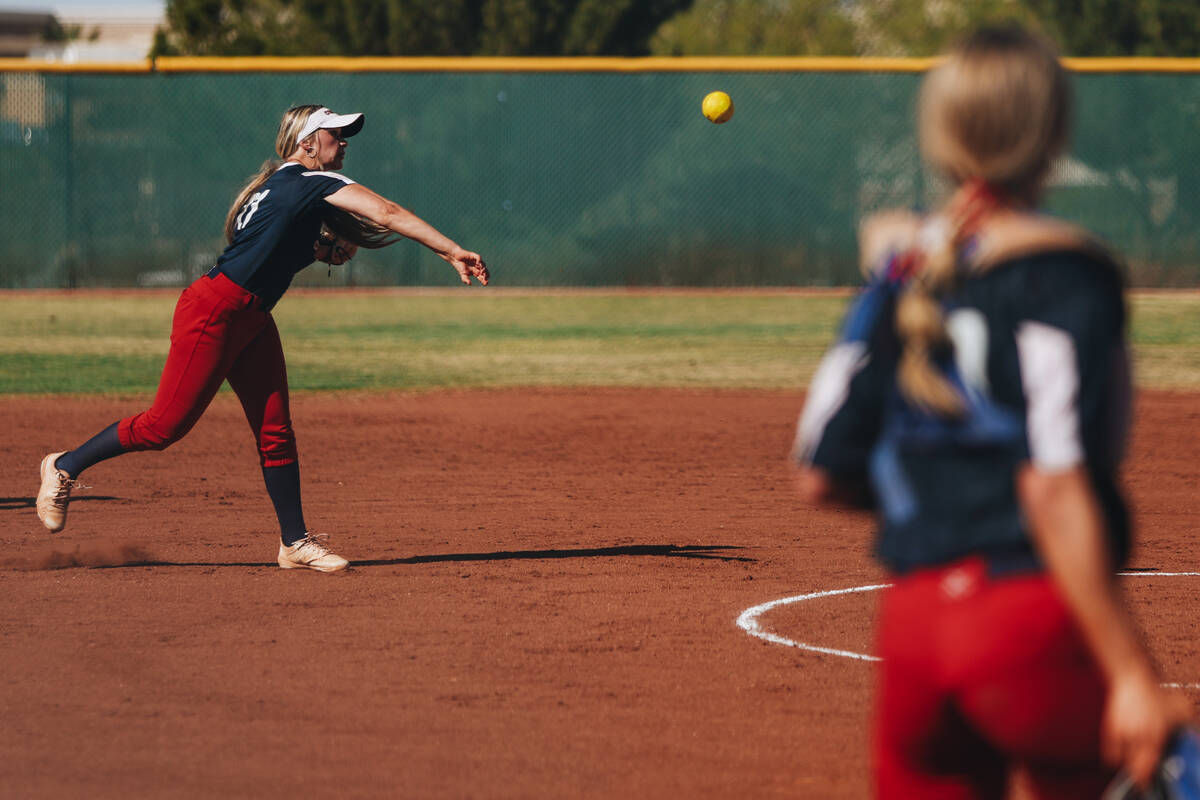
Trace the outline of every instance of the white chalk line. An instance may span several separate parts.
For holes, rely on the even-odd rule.
[[[760,625],[758,617],[775,608],[814,599],[874,591],[889,587],[893,584],[874,584],[869,585],[817,592],[777,599],[747,609],[740,614],[736,622],[737,626],[751,635],[769,642],[812,652],[870,662],[882,661],[879,657],[853,651],[830,648],[799,642],[766,630]],[[1200,572],[1134,572],[1119,572],[1118,575],[1128,577],[1200,577]],[[1163,687],[1181,689],[1200,689],[1200,683],[1163,683]]]
[[[819,598],[863,592],[874,591],[891,586],[891,584],[872,585],[824,591],[778,599],[746,609],[737,619],[737,625],[751,635],[767,641],[808,651],[867,661],[880,661],[878,657],[849,651],[820,647],[795,641],[764,630],[759,624],[758,617],[765,612],[777,607]]]

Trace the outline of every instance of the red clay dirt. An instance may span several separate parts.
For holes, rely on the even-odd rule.
[[[865,662],[773,644],[751,637],[734,624],[743,610],[781,597],[878,583],[885,578],[870,560],[870,519],[806,507],[792,494],[786,458],[801,397],[798,393],[634,390],[535,390],[405,394],[298,395],[294,400],[308,522],[355,564],[338,576],[281,570],[274,565],[277,534],[247,427],[233,398],[224,393],[188,437],[165,453],[132,454],[90,469],[62,534],[47,534],[34,515],[38,460],[141,408],[146,398],[0,398],[4,418],[0,550],[0,797],[729,798],[758,797],[861,798],[868,795],[866,732],[872,666]],[[1163,572],[1200,571],[1195,523],[1200,507],[1200,397],[1187,394],[1143,393],[1128,472],[1140,537],[1131,566]],[[1200,637],[1195,626],[1200,577],[1122,578],[1166,680],[1200,687]],[[792,640],[869,653],[875,593],[862,592],[783,607],[762,615],[763,626]]]

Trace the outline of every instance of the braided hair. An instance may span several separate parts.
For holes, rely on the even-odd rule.
[[[914,269],[897,306],[896,327],[903,345],[897,376],[901,391],[911,403],[939,416],[956,417],[964,412],[964,399],[933,362],[951,347],[939,298],[952,288],[960,274],[960,251],[988,215],[1005,208],[1035,207],[1052,163],[1065,146],[1068,134],[1071,103],[1069,82],[1053,48],[1043,39],[1015,25],[981,29],[954,48],[945,61],[931,71],[922,84],[918,113],[921,148],[925,160],[959,187],[947,204],[924,225],[909,256]]]

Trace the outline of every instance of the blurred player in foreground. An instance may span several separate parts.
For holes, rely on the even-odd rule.
[[[466,285],[474,278],[486,286],[489,276],[483,261],[404,208],[332,170],[341,170],[348,138],[362,130],[363,114],[338,115],[323,106],[307,105],[289,109],[281,119],[275,148],[283,163],[269,161],[241,192],[227,215],[225,230],[228,245],[212,270],[184,290],[175,309],[169,352],[152,408],[115,423],[76,449],[47,455],[42,462],[37,514],[51,532],[64,528],[71,491],[84,469],[125,452],[164,449],[190,431],[226,378],[240,400],[256,439],[264,479],[281,527],[280,566],[332,572],[346,568],[347,560],[329,551],[322,535],[309,533],[302,511],[297,449],[290,416],[285,364],[279,334],[270,312],[298,272],[319,258],[333,264],[345,263],[361,246],[378,248],[405,237],[429,247],[452,266]]]
[[[1165,691],[1118,595],[1113,571],[1129,553],[1128,515],[1117,484],[1131,398],[1122,277],[1114,259],[1083,230],[1034,212],[1049,168],[1068,140],[1071,88],[1051,46],[1017,27],[984,29],[966,39],[923,83],[918,114],[924,158],[949,179],[955,191],[940,210],[924,219],[908,212],[887,212],[864,222],[860,242],[869,284],[851,307],[839,337],[815,374],[796,437],[801,495],[812,502],[874,503],[879,515],[878,555],[895,577],[881,599],[877,632],[880,665],[873,725],[874,780],[882,798],[1002,798],[1012,769],[1022,767],[1037,798],[1098,798],[1119,766],[1143,784],[1154,770],[1166,739],[1189,713],[1185,698]]]

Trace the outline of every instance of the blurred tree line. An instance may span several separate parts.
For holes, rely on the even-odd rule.
[[[651,50],[658,55],[793,55],[928,56],[941,52],[965,31],[986,23],[1016,21],[1043,32],[1056,42],[1065,55],[1083,57],[1118,56],[1167,56],[1194,57],[1200,55],[1200,4],[1194,0],[695,0],[688,9],[667,20],[651,39]]]
[[[165,29],[158,30],[152,55],[331,55],[350,56],[417,55],[425,56],[608,55],[646,55],[648,41],[663,22],[692,5],[692,0],[183,0],[181,0],[167,0]]]
[[[166,0],[166,25],[157,32],[152,55],[326,55],[349,56],[406,55],[470,56],[563,55],[806,55],[925,56],[937,53],[963,31],[982,23],[1015,20],[1045,32],[1071,56],[1200,56],[1200,3],[1192,0],[434,0]]]

